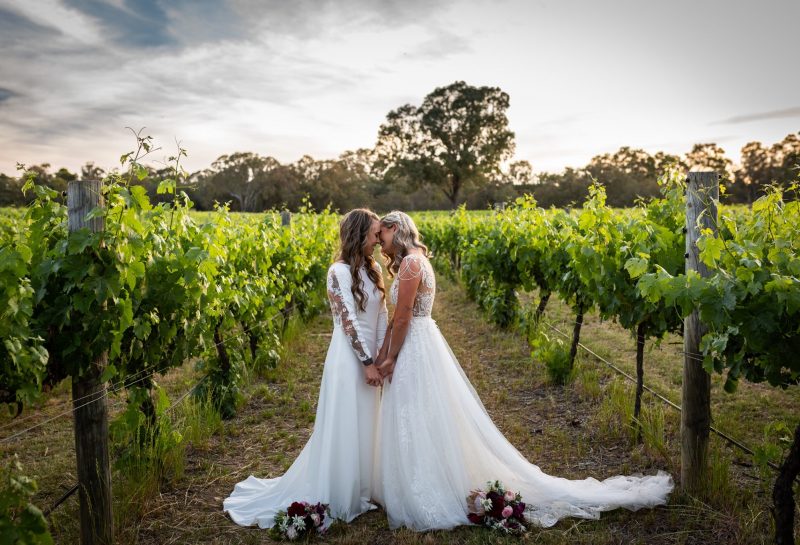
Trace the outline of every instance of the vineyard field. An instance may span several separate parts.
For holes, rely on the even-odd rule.
[[[624,470],[659,466],[681,476],[681,429],[679,412],[685,365],[701,366],[711,377],[712,448],[701,494],[717,514],[727,510],[753,522],[740,532],[770,532],[771,486],[800,429],[800,251],[800,206],[793,193],[775,188],[748,208],[712,206],[700,213],[698,241],[687,243],[687,179],[675,174],[661,179],[662,196],[623,210],[607,207],[602,185],[592,185],[589,198],[580,208],[544,210],[527,197],[494,210],[413,213],[451,306],[470,312],[467,305],[477,305],[485,337],[469,339],[455,329],[454,310],[437,307],[451,322],[452,343],[466,342],[496,361],[467,364],[480,394],[551,409],[557,415],[571,414],[566,425],[548,415],[530,415],[525,424],[510,424],[508,408],[494,400],[486,404],[500,413],[498,424],[535,457],[567,475],[576,475],[574,454],[590,454],[585,444],[569,455],[569,426],[582,428],[607,450],[617,441]],[[61,194],[29,184],[38,197],[26,210],[0,210],[0,380],[0,401],[9,409],[0,419],[0,458],[12,470],[15,455],[36,476],[44,492],[26,491],[18,500],[52,504],[75,457],[69,446],[70,384],[92,376],[108,389],[101,399],[75,399],[75,407],[107,400],[117,523],[148,516],[131,505],[148,501],[164,487],[181,486],[191,449],[219,449],[222,436],[235,445],[239,414],[257,394],[287,404],[295,389],[294,366],[303,374],[305,397],[290,416],[312,426],[315,388],[306,362],[298,362],[287,347],[325,310],[325,272],[332,260],[338,237],[338,214],[307,209],[290,217],[282,213],[232,214],[224,206],[213,212],[194,212],[190,201],[166,180],[164,191],[175,195],[172,203],[152,205],[143,191],[120,177],[103,182],[104,206],[89,210],[86,221],[103,220],[99,228],[75,229]],[[696,314],[703,326],[698,346],[688,349],[683,340],[689,318]],[[297,345],[317,351],[327,342],[324,332]],[[542,405],[544,396],[561,399],[561,405]],[[690,255],[698,264],[698,271],[685,266]],[[569,407],[570,399],[582,408],[575,414]],[[266,395],[275,379],[279,390]],[[685,507],[686,495],[672,500]]]
[[[525,336],[489,325],[458,284],[441,275],[434,316],[496,423],[507,437],[528,458],[552,473],[577,478],[664,468],[674,472],[678,447],[678,414],[646,395],[644,399],[644,414],[663,415],[665,457],[648,442],[641,446],[631,445],[628,422],[632,388],[599,361],[586,354],[580,355],[574,380],[566,387],[550,385],[542,361],[531,360]],[[168,538],[191,543],[245,543],[260,536],[258,529],[242,532],[219,511],[219,502],[234,484],[252,470],[266,476],[280,475],[297,455],[310,434],[331,321],[325,311],[288,338],[282,363],[263,377],[252,376],[245,390],[245,402],[232,420],[207,424],[214,431],[207,437],[187,437],[188,454],[181,472],[162,485],[161,493],[148,501],[120,536],[153,545]],[[610,513],[599,521],[556,527],[539,533],[543,543],[612,544],[621,534],[657,544],[677,543],[667,535],[672,532],[721,543],[756,543],[769,532],[769,483],[750,459],[717,438],[711,438],[718,479],[716,502],[686,507],[676,504],[653,513]],[[714,387],[715,424],[755,447],[775,445],[780,434],[763,435],[764,427],[784,413],[788,421],[800,411],[798,393],[744,383],[736,396],[723,392],[718,378]],[[4,457],[17,451],[30,475],[39,476],[38,504],[48,506],[57,501],[74,463],[68,419],[48,424],[21,444],[3,449]],[[593,314],[587,317],[584,343],[629,372],[634,366],[629,333]],[[669,336],[660,347],[648,350],[648,382],[660,392],[679,398],[680,385],[675,383],[675,369],[682,353]],[[382,512],[362,516],[349,526],[335,528],[331,543],[375,540],[389,532]],[[191,366],[172,370],[158,381],[171,400],[175,400],[200,377]],[[58,543],[70,543],[75,532],[74,519],[78,504],[73,497],[51,515]],[[471,528],[431,534],[432,543],[449,545],[491,538]],[[38,420],[54,414],[60,402],[69,402],[69,389],[62,386],[32,408]],[[567,326],[572,318],[570,308],[555,298],[548,308],[549,320],[557,327]],[[179,430],[193,421],[194,404],[178,407],[174,419]],[[415,544],[418,536],[410,532],[393,533],[394,543]],[[534,293],[522,295],[524,306]],[[775,474],[766,468],[765,475],[770,480]]]

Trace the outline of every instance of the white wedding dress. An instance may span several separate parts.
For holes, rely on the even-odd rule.
[[[349,265],[337,261],[329,268],[327,278],[328,294],[334,321],[334,329],[324,365],[313,432],[300,454],[282,477],[262,479],[252,476],[236,484],[232,493],[223,503],[223,508],[237,524],[244,526],[259,525],[262,529],[273,526],[276,513],[287,508],[294,501],[329,503],[332,517],[349,521],[375,507],[370,501],[372,486],[374,445],[379,398],[379,389],[365,383],[362,360],[376,357],[386,331],[387,317],[385,301],[363,267],[360,272],[366,298],[365,311],[358,310],[351,288],[352,278]],[[326,518],[326,527],[333,521]]]
[[[673,486],[671,475],[660,471],[653,477],[614,476],[601,482],[593,478],[570,480],[545,474],[539,467],[527,461],[495,426],[431,316],[435,290],[435,277],[430,263],[424,256],[411,254],[401,262],[398,278],[421,274],[409,329],[398,356],[391,383],[384,381],[380,413],[373,497],[384,505],[391,528],[405,526],[418,531],[448,528],[468,524],[466,497],[475,488],[485,489],[487,481],[500,480],[508,490],[519,491],[527,505],[526,518],[543,527],[553,526],[562,517],[598,518],[600,512],[622,507],[633,510],[664,504]],[[399,282],[396,278],[391,288],[391,300],[396,305]]]

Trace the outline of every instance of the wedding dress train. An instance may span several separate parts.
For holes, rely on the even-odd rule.
[[[424,256],[410,254],[401,265],[397,276],[421,275],[409,329],[397,359],[391,383],[384,381],[379,421],[373,497],[384,505],[391,528],[405,526],[420,531],[469,524],[466,497],[472,489],[485,487],[487,481],[500,480],[508,490],[519,491],[526,505],[526,518],[546,528],[564,517],[598,518],[600,512],[622,507],[633,510],[664,504],[673,484],[670,475],[660,471],[654,476],[616,476],[600,481],[593,478],[570,480],[549,475],[523,457],[495,426],[430,314],[435,293],[435,278],[430,264]],[[399,281],[395,280],[391,289],[392,302],[396,304]]]

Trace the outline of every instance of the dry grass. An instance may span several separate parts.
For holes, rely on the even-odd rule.
[[[783,390],[764,384],[753,384],[742,380],[736,393],[728,394],[723,391],[724,376],[713,374],[711,398],[713,426],[754,448],[764,441],[764,429],[770,422],[783,421],[793,430],[800,421],[800,389],[794,388]],[[659,343],[649,341],[646,347],[644,367],[645,384],[680,406],[683,360],[683,345],[680,336],[668,335]],[[632,334],[624,330],[616,323],[600,320],[596,313],[586,314],[580,341],[601,357],[610,361],[631,375],[635,375],[635,340]],[[554,296],[550,301],[545,315],[546,321],[562,332],[571,334],[574,317],[569,308]],[[602,363],[584,352],[582,356],[585,370],[591,368],[599,375],[601,381],[609,380],[617,375]],[[750,463],[749,457],[738,450],[731,450],[737,462]],[[521,299],[527,303],[533,298],[526,294]],[[544,325],[545,330],[556,336],[560,335]],[[677,415],[672,408],[667,414]],[[655,399],[645,392],[645,398]]]
[[[12,421],[8,414],[0,416],[1,437],[7,437],[34,427],[21,436],[0,444],[0,463],[5,463],[14,453],[18,455],[25,474],[36,478],[39,490],[33,502],[43,510],[48,509],[77,482],[70,382],[68,378],[52,391],[48,393],[34,406],[26,409],[20,417]],[[49,518],[51,532],[57,543],[77,543],[78,495],[73,494],[53,512]],[[181,368],[172,370],[168,375],[154,377],[157,383],[167,391],[171,399],[177,399],[194,384],[197,378],[192,365],[188,364]],[[111,420],[124,409],[126,404],[123,390],[117,393],[110,393],[108,405]],[[146,511],[146,506],[133,506],[132,511]],[[115,505],[115,516],[125,510]],[[115,473],[112,477],[112,488],[118,480]],[[115,493],[115,502],[119,500]]]
[[[663,410],[664,450],[631,445],[618,412],[627,394],[611,373],[590,358],[582,357],[574,382],[563,387],[549,385],[543,365],[531,360],[526,340],[517,333],[501,331],[487,324],[459,286],[440,277],[434,317],[500,430],[528,459],[549,473],[570,478],[601,477],[665,469],[677,474],[677,417],[669,410]],[[289,342],[282,365],[262,378],[252,377],[245,401],[234,420],[223,423],[218,433],[189,443],[182,476],[164,484],[159,494],[131,511],[137,513],[117,528],[118,543],[151,544],[190,543],[270,543],[265,530],[237,527],[221,510],[222,502],[236,483],[250,474],[271,478],[283,473],[303,447],[312,430],[321,373],[332,325],[330,317],[325,313],[312,320]],[[718,503],[704,503],[675,493],[667,507],[633,513],[622,510],[604,514],[600,521],[563,520],[552,529],[531,531],[522,541],[545,544],[646,544],[769,543],[771,524],[763,485],[755,469],[729,463],[747,461],[713,440]],[[0,450],[3,457],[17,451],[28,473],[37,475],[41,491],[35,501],[46,507],[75,481],[71,425],[65,417]],[[768,388],[744,385],[736,396],[723,397],[715,380],[714,409],[718,425],[752,443],[760,439],[758,426],[778,414],[796,422],[800,401],[796,392],[776,392]],[[517,543],[517,538],[501,538],[479,528],[465,527],[452,531],[421,534],[388,528],[384,513],[375,510],[346,525],[335,524],[325,541],[340,544],[358,543],[397,544]],[[634,344],[628,333],[588,316],[583,340],[600,354],[632,370]],[[679,349],[668,340],[646,354],[646,381],[672,399],[679,401],[680,373]],[[51,520],[56,543],[76,543],[74,521],[78,503],[73,497],[55,512]],[[173,399],[193,383],[194,375],[188,366],[160,380]],[[32,411],[34,423],[54,414],[69,399],[67,386]],[[571,318],[566,307],[554,300],[548,309],[547,318],[562,328]],[[31,422],[24,422],[3,431],[3,436]],[[646,410],[656,411],[646,397]]]

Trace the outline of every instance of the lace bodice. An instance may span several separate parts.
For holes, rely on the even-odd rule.
[[[360,273],[363,289],[367,297],[365,312],[359,310],[352,292],[352,276],[348,265],[337,261],[329,268],[327,278],[327,292],[335,327],[341,327],[360,362],[365,362],[377,355],[374,350],[365,339],[362,320],[367,320],[367,328],[377,333],[377,347],[382,346],[387,324],[387,314],[385,302],[382,298],[380,292],[373,282],[368,277],[366,268],[362,268]],[[371,316],[377,316],[377,323],[373,322],[370,327],[369,322]]]
[[[418,254],[409,254],[402,260],[396,277],[392,284],[390,291],[391,300],[393,305],[397,304],[399,281],[404,279],[417,277],[421,275],[421,279],[417,289],[412,310],[412,316],[417,317],[430,317],[434,301],[436,284],[433,269],[429,261],[425,256]]]

